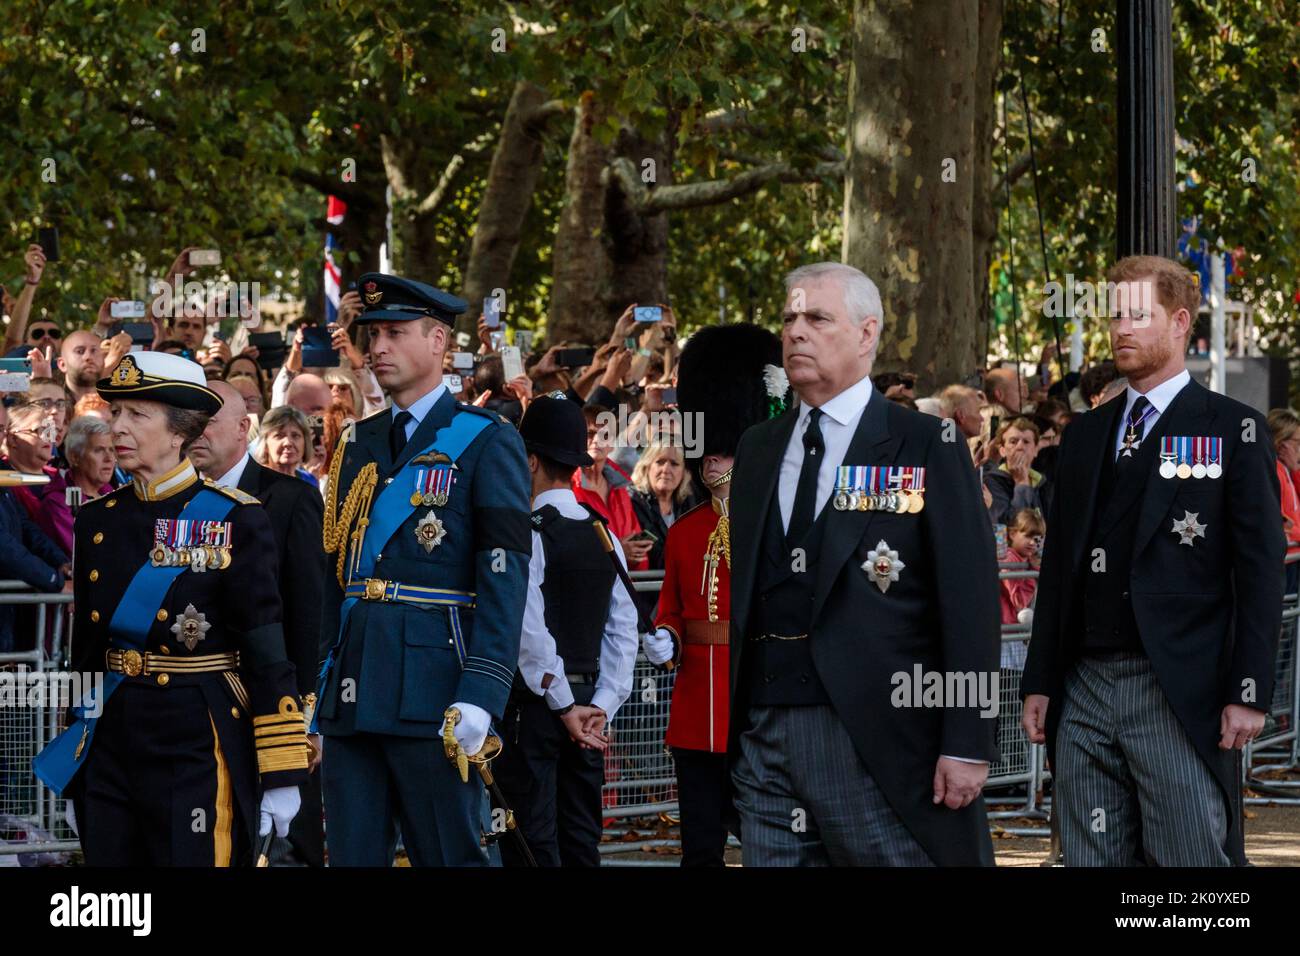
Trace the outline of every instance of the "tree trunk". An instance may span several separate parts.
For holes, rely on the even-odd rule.
[[[569,340],[596,342],[596,329],[605,318],[602,294],[608,273],[605,251],[602,246],[606,188],[602,183],[602,174],[609,158],[609,149],[597,140],[592,132],[604,118],[604,110],[589,90],[580,99],[568,153],[566,173],[566,198],[556,232],[553,255],[553,287],[546,329],[547,345]]]
[[[602,337],[608,334],[617,318],[629,304],[668,304],[667,281],[667,263],[669,224],[667,213],[661,212],[647,215],[635,208],[632,198],[623,191],[614,177],[607,176],[605,215],[605,247],[609,262],[609,285],[605,297],[605,322],[599,331]],[[663,142],[650,140],[626,128],[619,136],[615,151],[631,162],[639,177],[649,190],[672,185],[672,155]],[[653,160],[653,180],[646,182],[646,160]]]
[[[979,0],[979,34],[974,127],[974,173],[970,180],[972,188],[973,260],[973,279],[976,298],[976,311],[973,317],[976,324],[977,357],[982,365],[987,359],[988,337],[986,330],[991,328],[991,292],[989,276],[997,230],[998,198],[994,193],[993,134],[995,123],[996,85],[1001,59],[1002,0]]]
[[[546,104],[546,92],[539,87],[523,81],[517,84],[506,112],[485,185],[464,278],[463,296],[470,304],[469,317],[477,317],[480,301],[498,288],[509,291],[511,271],[520,241],[523,226],[543,164],[542,142],[539,124],[529,118]]]
[[[927,389],[961,380],[980,364],[977,342],[977,298],[973,275],[973,190],[981,187],[977,179],[975,123],[981,91],[977,83],[980,0],[902,5],[890,0],[855,0],[843,259],[871,276],[880,288],[885,315],[876,369],[911,369]]]

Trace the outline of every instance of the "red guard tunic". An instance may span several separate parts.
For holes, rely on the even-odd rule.
[[[729,547],[723,534],[714,536],[721,517],[714,509],[723,505],[715,498],[682,515],[669,530],[665,545],[665,573],[656,626],[672,630],[681,651],[678,663],[665,742],[672,747],[719,753],[726,752],[728,727],[730,574]],[[712,547],[717,556],[715,573],[710,577],[707,557]]]

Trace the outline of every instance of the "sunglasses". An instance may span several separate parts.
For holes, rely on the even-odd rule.
[[[38,339],[47,337],[54,339],[60,339],[62,335],[61,329],[55,327],[51,328],[29,329],[29,337],[34,341]]]

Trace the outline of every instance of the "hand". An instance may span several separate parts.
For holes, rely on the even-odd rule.
[[[1046,742],[1045,727],[1049,701],[1049,696],[1037,694],[1030,694],[1025,697],[1021,723],[1023,731],[1031,743],[1041,744]]]
[[[204,364],[215,361],[219,361],[224,365],[229,364],[231,357],[231,352],[228,343],[218,339],[213,342],[206,350],[204,360]]]
[[[364,360],[360,353],[352,342],[347,330],[343,327],[337,325],[329,326],[331,334],[331,347],[347,358],[354,371],[360,370],[364,364]]]
[[[304,333],[301,326],[295,332],[283,366],[289,373],[296,374],[302,371],[302,353],[304,341]]]
[[[670,632],[663,628],[658,628],[655,632],[643,634],[642,643],[645,654],[652,664],[661,665],[672,659],[674,652],[673,641]]]
[[[662,398],[663,391],[673,386],[666,383],[654,383],[646,386],[644,393],[644,399],[642,410],[649,413],[660,411],[665,408]]]
[[[338,324],[345,329],[349,327],[353,319],[363,311],[363,307],[360,295],[356,290],[350,290],[341,296],[337,314]]]
[[[594,709],[590,707],[579,705],[575,705],[571,710],[560,716],[561,721],[571,738],[584,749],[593,749],[603,752],[607,749],[608,743],[602,736],[591,734],[587,729],[587,724]]]
[[[31,377],[36,378],[48,378],[52,377],[51,366],[51,361],[47,356],[44,348],[35,348],[30,350],[27,357],[31,363]]]
[[[506,383],[504,387],[505,392],[520,402],[522,406],[526,409],[532,399],[532,384],[527,375],[521,375]]]
[[[1016,485],[1028,485],[1030,481],[1030,465],[1032,458],[1032,449],[1021,449],[1012,452],[1007,458],[1007,467]]]
[[[251,359],[255,361],[260,354],[259,349],[255,346],[247,346],[237,357],[243,357]]]
[[[467,756],[477,755],[482,749],[489,730],[491,718],[487,711],[477,705],[461,702],[457,702],[450,705],[459,710],[462,719],[453,727],[453,734],[460,745],[462,752]],[[439,737],[444,736],[445,722],[439,732]]]
[[[1220,750],[1241,749],[1246,743],[1259,735],[1263,728],[1266,716],[1264,712],[1240,704],[1231,704],[1224,707],[1220,722],[1221,738],[1219,744]]]
[[[287,837],[290,825],[300,808],[301,798],[297,786],[268,789],[263,795],[260,807],[260,817],[259,836],[265,836],[271,832],[273,823],[277,837]]]
[[[534,367],[534,373],[540,377],[545,375],[552,374],[561,371],[556,361],[556,357],[561,347],[557,345],[548,349],[544,355]]]
[[[164,280],[170,283],[175,281],[176,277],[183,278],[195,270],[189,261],[189,254],[199,247],[186,247],[180,251],[170,267],[164,275]]]
[[[616,349],[602,377],[601,384],[610,390],[615,391],[623,385],[631,369],[632,363],[635,356],[632,350],[620,347]]]
[[[989,765],[985,763],[970,763],[941,756],[938,761],[933,782],[934,790],[933,802],[937,805],[941,803],[950,809],[957,810],[967,806],[980,795],[988,775]]]
[[[629,565],[639,562],[648,556],[653,544],[650,540],[635,538],[641,532],[635,532],[620,540],[626,560]]]
[[[608,342],[615,345],[621,345],[624,339],[630,335],[635,322],[634,317],[635,303],[627,306],[616,322]]]
[[[1040,366],[1049,364],[1056,356],[1058,352],[1055,341],[1045,344],[1041,352],[1039,362]]]
[[[492,395],[492,390],[487,389],[475,397],[472,403],[474,406],[482,408],[491,397]]]
[[[608,744],[608,735],[606,728],[608,719],[606,713],[599,707],[587,707],[587,714],[584,718],[583,725],[584,732],[589,736],[602,741]]]
[[[993,498],[990,490],[986,485],[982,487],[985,509],[993,508]]]
[[[108,329],[115,321],[112,317],[111,311],[113,303],[121,300],[117,297],[107,297],[101,304],[98,310],[95,327],[97,329]]]
[[[39,244],[34,243],[29,245],[24,256],[25,267],[25,278],[26,282],[33,285],[38,284],[41,279],[46,262],[45,253]]]
[[[101,342],[101,349],[105,350],[104,365],[106,373],[116,367],[123,357],[130,352],[133,343],[130,334],[122,332]]]
[[[307,740],[310,751],[309,762],[308,767],[309,773],[314,773],[321,763],[323,753],[322,738],[320,734],[308,734]]]
[[[495,351],[492,345],[491,338],[491,333],[497,330],[488,327],[485,316],[480,314],[477,323],[477,337],[481,344],[481,352],[486,353],[490,353]]]

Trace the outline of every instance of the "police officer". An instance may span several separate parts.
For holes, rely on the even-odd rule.
[[[223,402],[206,385],[202,367],[178,356],[146,351],[125,356],[96,389],[112,406],[112,436],[118,460],[134,477],[129,486],[85,504],[75,525],[73,672],[102,672],[103,686],[82,699],[70,727],[35,759],[36,772],[54,791],[71,793],[87,865],[227,866],[251,860],[254,833],[284,835],[299,806],[298,784],[307,778],[308,750],[292,664],[286,659],[271,524],[254,497],[201,480],[185,453]]]
[[[607,725],[630,693],[638,640],[636,608],[603,543],[608,540],[624,570],[627,564],[618,540],[597,530],[601,516],[575,499],[570,482],[576,468],[592,464],[586,450],[586,420],[579,405],[563,397],[540,397],[530,404],[519,429],[528,453],[534,504],[532,546],[518,671],[504,720],[505,746],[495,765],[496,779],[537,862],[543,866],[598,866]],[[506,866],[523,864],[517,845],[508,841],[501,844],[502,859]]]
[[[398,830],[414,865],[483,865],[487,859],[481,841],[482,784],[473,776],[463,778],[444,752],[444,721],[463,755],[481,752],[492,720],[503,713],[514,673],[527,583],[528,529],[528,471],[518,432],[498,415],[456,401],[442,382],[443,358],[456,317],[467,303],[418,281],[372,273],[359,279],[364,310],[355,321],[369,325],[371,370],[392,399],[392,407],[358,423],[340,438],[329,476],[324,535],[329,561],[322,638],[328,650],[322,670],[316,725],[324,737],[323,770],[328,849],[331,865],[391,865]]]

